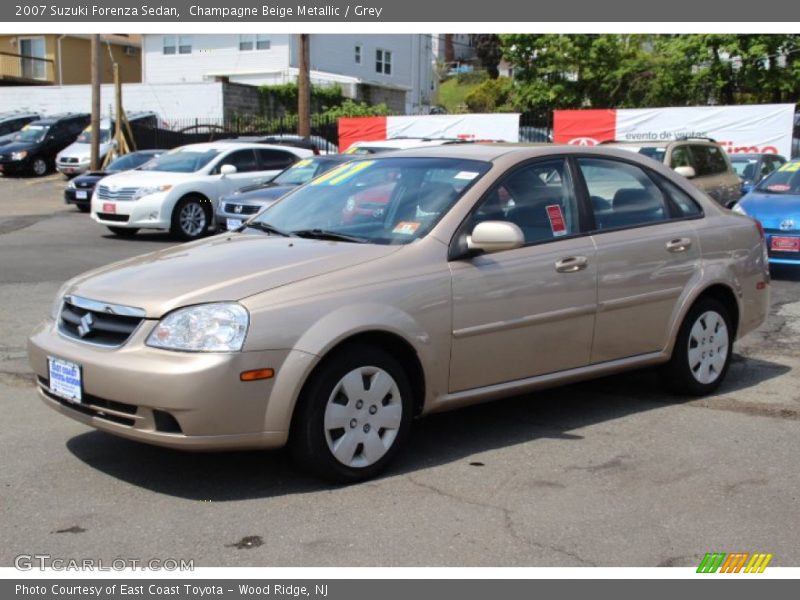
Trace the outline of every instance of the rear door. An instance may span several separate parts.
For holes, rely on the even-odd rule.
[[[666,344],[669,330],[681,295],[701,268],[699,243],[691,219],[702,215],[700,208],[683,192],[664,178],[638,165],[614,159],[581,157],[576,159],[579,173],[592,204],[594,223],[593,239],[597,248],[597,306],[591,362],[600,363],[663,350]]]
[[[218,189],[219,187],[219,193],[217,197],[234,192],[241,188],[255,183],[259,183],[262,179],[262,174],[259,169],[259,163],[254,149],[240,149],[232,152],[218,162],[211,174],[219,177],[222,165],[231,165],[236,167],[236,172],[219,178]]]

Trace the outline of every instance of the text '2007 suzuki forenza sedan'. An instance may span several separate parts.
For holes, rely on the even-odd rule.
[[[715,389],[726,375],[734,339],[760,326],[767,312],[769,279],[763,234],[754,220],[726,211],[675,173],[647,158],[619,150],[552,146],[533,148],[465,145],[398,152],[342,165],[293,192],[233,232],[116,263],[72,279],[59,292],[49,318],[33,332],[28,351],[45,402],[65,415],[107,432],[158,445],[189,449],[275,448],[288,443],[300,463],[335,481],[353,481],[376,475],[397,454],[416,416],[543,387],[661,363],[667,384],[682,394],[705,394]],[[352,212],[350,204],[374,190],[383,199],[369,211]]]

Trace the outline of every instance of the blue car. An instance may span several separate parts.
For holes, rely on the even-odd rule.
[[[788,162],[758,183],[754,189],[737,203],[732,211],[752,217],[761,223],[765,233],[770,264],[783,264],[800,265],[800,160]]]
[[[741,187],[741,191],[743,195],[751,192],[756,185],[765,177],[786,163],[786,159],[781,155],[765,153],[737,153],[729,156],[732,166],[742,181]]]

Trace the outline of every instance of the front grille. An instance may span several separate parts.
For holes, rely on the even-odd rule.
[[[252,205],[241,205],[230,203],[226,203],[224,206],[224,211],[229,214],[246,215],[251,215],[256,213],[263,207]],[[237,211],[237,207],[239,207],[242,209]]]
[[[107,221],[122,222],[127,222],[129,219],[129,215],[124,215],[118,214],[97,212],[96,214],[99,219]]]
[[[88,303],[80,299],[69,296],[63,300],[58,326],[60,332],[69,337],[84,342],[110,347],[117,347],[123,345],[137,328],[143,320],[143,316],[134,316],[127,314],[116,314],[120,312],[131,312],[139,309],[129,309],[125,307],[116,307],[106,306],[107,310],[100,310],[101,303]],[[126,310],[115,312],[114,308]],[[91,306],[97,304],[97,309]]]
[[[110,410],[130,415],[135,415],[138,409],[136,406],[107,400],[84,394],[81,403],[76,403],[68,401],[53,393],[49,389],[49,383],[47,379],[39,377],[39,382],[42,387],[42,392],[49,398],[57,402],[63,406],[91,417],[95,417],[125,426],[132,427],[135,423],[135,419],[118,414],[111,414],[105,410]]]
[[[74,164],[78,163],[78,158],[76,157],[63,157],[59,159],[59,163],[66,164]]]
[[[93,182],[89,182],[77,181],[79,182],[75,182],[76,189],[77,188],[82,188],[80,189],[86,188],[90,188],[94,187],[95,183]]]
[[[97,196],[100,200],[123,201],[130,201],[138,190],[138,188],[131,187],[123,188],[110,188],[109,186],[100,184],[97,189]]]

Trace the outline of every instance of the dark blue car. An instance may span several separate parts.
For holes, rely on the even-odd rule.
[[[770,264],[783,264],[800,265],[800,160],[786,163],[756,185],[755,189],[741,199],[734,208],[734,212],[747,215],[759,221],[765,231],[769,260]]]
[[[742,194],[747,194],[765,177],[777,169],[787,161],[782,155],[763,153],[736,153],[729,156],[732,166],[742,181],[741,188]]]

